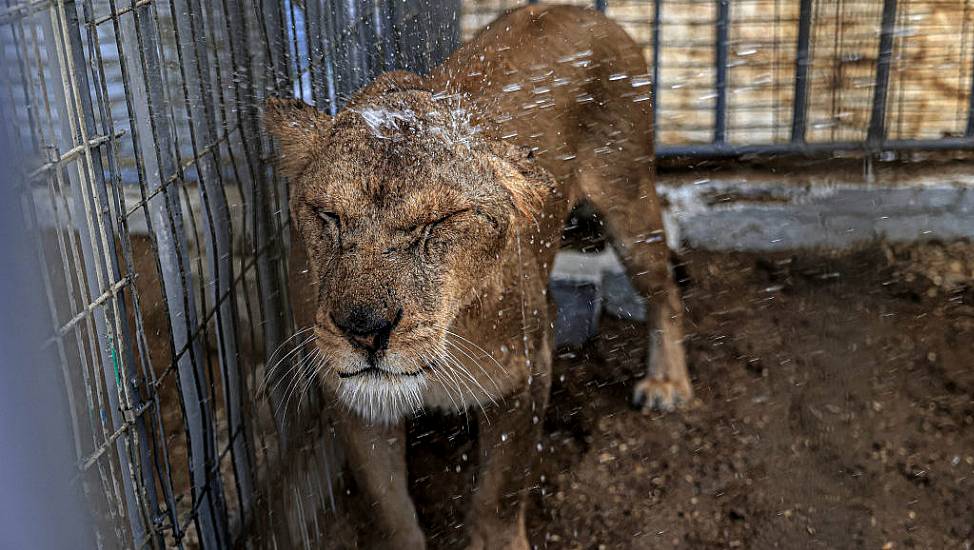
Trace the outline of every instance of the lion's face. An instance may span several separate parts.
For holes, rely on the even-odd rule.
[[[316,292],[315,337],[326,368],[322,374],[349,406],[373,420],[393,421],[419,407],[425,385],[444,359],[450,325],[464,306],[478,299],[496,276],[504,252],[523,212],[525,178],[497,152],[499,145],[484,140],[462,110],[437,102],[429,93],[413,92],[389,94],[351,106],[330,121],[304,107],[289,114],[317,120],[312,131],[303,133],[296,146],[308,148],[303,152],[288,151],[295,146],[279,130],[295,129],[293,115],[283,125],[271,126],[281,141],[284,154],[301,155],[307,159],[299,173],[292,173],[290,215],[303,242]]]

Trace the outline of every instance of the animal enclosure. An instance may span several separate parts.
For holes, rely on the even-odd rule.
[[[333,501],[331,451],[325,434],[319,440],[303,431],[299,442],[285,437],[285,387],[268,387],[269,399],[261,399],[264,362],[291,333],[282,251],[288,238],[286,189],[269,162],[273,148],[259,126],[259,106],[269,96],[297,96],[333,113],[352,92],[381,72],[404,66],[421,71],[451,52],[457,40],[450,2],[335,2],[54,0],[8,3],[0,11],[0,37],[3,49],[3,128],[27,160],[19,165],[23,200],[44,278],[52,330],[46,345],[58,351],[71,419],[80,484],[90,502],[94,521],[92,539],[102,548],[181,547],[316,547],[327,532],[316,519]],[[289,485],[278,480],[300,446],[307,467]]]
[[[0,10],[2,128],[15,146],[22,204],[42,275],[51,328],[45,346],[57,353],[69,410],[79,483],[93,512],[91,540],[100,548],[318,548],[330,537],[329,512],[339,504],[341,453],[326,425],[295,424],[294,388],[265,382],[266,366],[281,359],[278,349],[295,335],[288,308],[285,251],[290,244],[286,185],[272,167],[273,145],[259,128],[260,106],[268,96],[294,96],[334,114],[350,95],[384,71],[400,68],[423,72],[447,56],[462,40],[516,2],[440,0],[7,0]],[[613,0],[578,3],[605,10],[643,44],[651,67],[649,75],[620,75],[655,105],[657,150],[665,158],[856,154],[882,158],[923,150],[970,150],[974,145],[974,6],[972,0]]]
[[[912,0],[618,0],[593,3],[622,25],[643,47],[652,72],[649,79],[656,110],[658,155],[709,157],[752,153],[762,155],[791,153],[818,154],[845,152],[970,148],[974,137],[974,96],[970,93],[974,82],[974,4],[963,0],[934,1]],[[463,31],[466,38],[505,9],[528,2],[506,0],[472,0],[465,3]],[[575,0],[564,3],[593,6],[589,0]]]

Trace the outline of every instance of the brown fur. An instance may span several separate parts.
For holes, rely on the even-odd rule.
[[[649,299],[650,372],[634,389],[637,405],[668,409],[691,398],[682,345],[682,302],[671,276],[656,192],[646,66],[638,46],[618,26],[596,12],[577,8],[531,6],[512,12],[486,28],[425,78],[401,72],[387,74],[359,93],[333,120],[295,102],[271,102],[266,110],[265,126],[281,142],[281,169],[291,182],[291,214],[295,240],[290,261],[292,300],[299,326],[314,326],[317,360],[313,375],[353,411],[339,413],[337,421],[355,477],[374,502],[373,522],[390,548],[419,548],[425,545],[406,487],[402,417],[417,406],[480,411],[480,480],[468,521],[471,548],[527,548],[522,499],[534,467],[535,445],[548,394],[553,316],[545,288],[567,212],[582,199],[599,209],[635,285]],[[360,305],[384,319],[401,318],[388,337],[388,347],[368,361],[359,347],[336,326],[335,318]],[[417,402],[403,404],[418,379],[425,381]]]

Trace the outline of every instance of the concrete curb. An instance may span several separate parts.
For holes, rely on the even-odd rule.
[[[658,191],[668,204],[665,221],[670,247],[674,249],[689,248],[720,251],[746,251],[767,252],[820,249],[840,250],[875,241],[906,242],[940,239],[974,238],[974,175],[956,174],[952,176],[917,178],[904,185],[873,185],[860,183],[824,182],[796,185],[781,181],[750,182],[740,179],[716,180],[680,185],[659,184]],[[549,287],[559,308],[556,323],[556,343],[560,346],[580,346],[597,332],[599,318],[605,313],[618,318],[644,321],[645,303],[632,286],[616,254],[610,248],[596,255],[564,250],[557,255]]]

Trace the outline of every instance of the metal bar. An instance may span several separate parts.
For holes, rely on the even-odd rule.
[[[269,141],[263,137],[258,125],[258,106],[262,98],[257,93],[266,72],[271,72],[273,85],[263,88],[279,92],[287,85],[274,78],[280,71],[272,65],[282,63],[282,59],[269,56],[268,60],[257,65],[251,55],[254,50],[250,40],[247,15],[252,12],[265,13],[271,8],[259,0],[259,5],[253,5],[250,1],[224,0],[223,4],[226,17],[231,53],[235,65],[236,111],[243,136],[242,143],[248,163],[249,175],[242,183],[242,193],[245,198],[245,215],[251,220],[252,238],[251,254],[257,270],[257,291],[261,313],[260,325],[262,330],[265,364],[282,342],[289,310],[282,291],[283,280],[271,260],[282,263],[280,252],[280,233],[272,226],[274,205],[269,202],[267,189],[276,183],[272,169],[259,161],[270,155],[272,149]],[[287,521],[275,521],[265,529],[278,547],[293,548]],[[283,419],[276,415],[278,456],[285,457],[290,443]],[[280,33],[282,29],[272,25],[269,30],[265,23],[256,22],[264,42],[269,42],[268,36]],[[271,494],[270,515],[279,518],[287,518],[287,512],[278,505],[279,499]],[[271,406],[275,411],[283,401],[283,388],[271,394]],[[265,72],[256,72],[258,67]]]
[[[673,145],[661,145],[657,147],[657,158],[679,158],[683,157],[702,158],[730,158],[748,155],[760,156],[789,155],[826,158],[836,153],[859,153],[909,151],[962,151],[974,149],[974,137],[958,137],[933,140],[885,140],[877,151],[869,143],[861,142],[782,143],[778,144],[740,145],[727,144]]]
[[[271,263],[269,254],[279,255],[280,250],[273,250],[260,256],[258,264],[258,283],[263,312],[265,349],[266,359],[284,340],[286,321],[286,303],[283,299],[283,283],[277,266]],[[269,242],[277,242],[280,236],[280,228],[275,222],[275,211],[287,212],[287,206],[281,207],[273,192],[280,182],[272,166],[267,165],[261,168],[261,179],[254,182],[252,205],[255,215],[255,244],[258,248]],[[287,45],[281,14],[275,3],[268,0],[262,0],[261,4],[263,16],[264,29],[272,43]],[[280,82],[280,75],[287,74],[287,56],[271,54],[269,70],[275,77],[273,92],[289,95],[291,82]],[[258,141],[260,159],[273,151],[273,145],[268,136],[257,128],[257,112],[254,104],[247,114],[248,122],[253,125],[252,134]],[[275,420],[278,428],[279,443],[283,451],[288,445],[283,418],[278,416]],[[276,411],[281,408],[276,405],[283,399],[283,394],[271,396]],[[251,95],[258,103],[262,98]]]
[[[258,116],[255,86],[257,84],[248,29],[245,17],[248,8],[257,7],[235,0],[223,0],[231,57],[234,67],[235,104],[234,109],[242,135],[241,143],[248,168],[247,176],[241,182],[241,192],[244,198],[244,213],[245,223],[250,223],[252,245],[248,251],[257,266],[257,289],[262,319],[275,313],[268,313],[268,307],[276,307],[275,302],[267,299],[266,295],[273,290],[266,287],[275,283],[267,256],[270,250],[270,243],[261,238],[264,233],[259,226],[264,216],[259,213],[262,207],[258,202],[258,188],[269,185],[264,167],[257,161],[264,156],[264,148],[257,122]],[[282,338],[279,325],[260,323],[264,340],[265,358],[278,346]],[[278,449],[283,452],[288,444],[282,425],[278,424]],[[272,406],[283,400],[282,396],[274,395],[272,399]]]
[[[286,38],[288,55],[290,62],[290,67],[293,68],[292,89],[294,96],[300,99],[304,99],[304,93],[303,76],[305,72],[303,68],[302,53],[300,46],[300,40],[299,31],[295,9],[295,2],[300,0],[285,0],[281,5],[283,26]]]
[[[109,211],[108,195],[101,155],[86,147],[78,164],[79,178],[87,184],[75,187],[75,200],[84,208],[87,224],[78,224],[90,289],[103,289],[120,278],[114,240],[117,232],[105,214]],[[134,355],[128,345],[130,334],[124,301],[113,299],[93,315],[101,344],[102,370],[113,426],[119,426],[141,403],[134,377],[130,377],[127,367],[134,364]],[[61,42],[55,42],[65,49],[62,69],[73,77],[65,82],[66,100],[66,118],[74,127],[73,137],[78,143],[90,142],[89,135],[97,132],[88,76],[77,5],[71,0],[59,3],[52,17],[53,25],[60,28]],[[120,464],[129,471],[122,481],[134,541],[142,539],[159,511],[154,481],[142,463],[151,463],[144,421],[134,418],[135,430],[132,437],[119,441],[117,446]]]
[[[885,139],[885,120],[890,68],[891,65],[897,8],[897,0],[884,0],[881,27],[873,100],[872,112],[866,141],[874,148],[879,148],[879,144]]]
[[[657,135],[656,128],[658,118],[657,114],[659,95],[659,81],[661,57],[661,34],[662,20],[661,22],[663,0],[654,0],[653,24],[652,35],[653,52],[652,61],[651,98],[652,122],[654,141]]]
[[[90,25],[98,26],[111,21],[127,13],[131,12],[134,8],[148,5],[154,2],[156,0],[137,0],[134,6],[130,6],[110,13],[106,15],[91,21]]]
[[[717,0],[718,13],[716,26],[715,49],[715,82],[716,94],[714,132],[713,142],[718,143],[724,143],[726,139],[727,109],[727,87],[729,31],[730,21],[730,0]]]
[[[309,49],[312,98],[317,108],[322,109],[326,103],[327,97],[324,46],[324,37],[322,31],[322,3],[318,1],[307,2],[304,17],[306,24],[306,38]]]
[[[337,112],[340,105],[339,73],[338,59],[336,48],[340,40],[335,30],[336,26],[335,19],[337,10],[322,10],[321,24],[324,35],[324,43],[323,54],[325,58],[324,62],[328,96],[327,111],[334,116]]]
[[[345,7],[350,28],[347,36],[356,38],[349,49],[351,53],[349,62],[352,75],[351,84],[353,91],[365,85],[369,76],[369,61],[365,46],[368,42],[365,33],[366,29],[359,11],[359,5],[363,0],[344,0]]]
[[[383,68],[386,72],[397,68],[398,58],[397,46],[393,16],[394,11],[390,4],[396,0],[385,0],[376,5],[381,12],[377,16],[377,29],[381,38],[383,57]]]
[[[197,323],[192,278],[179,198],[163,180],[179,171],[172,138],[174,133],[170,119],[166,115],[165,84],[159,54],[161,47],[159,33],[149,6],[137,7],[132,0],[133,17],[125,19],[120,33],[127,49],[139,52],[139,64],[128,68],[133,77],[129,78],[128,86],[133,96],[145,99],[133,103],[132,126],[149,127],[151,133],[141,133],[140,149],[144,165],[157,167],[147,170],[149,191],[163,191],[145,205],[145,216],[154,240],[165,299],[168,308],[173,349],[188,346],[191,351],[176,360],[176,371],[188,440],[188,450],[193,502],[200,509],[195,521],[203,548],[220,548],[225,538],[224,514],[212,492],[204,490],[220,482],[219,478],[211,479],[208,472],[215,461],[208,439],[212,437],[213,416],[207,396],[203,389],[205,352],[199,338],[190,339],[190,335]]]
[[[218,163],[219,147],[204,156],[199,154],[199,144],[216,144],[217,133],[206,41],[208,37],[198,0],[175,0],[170,3],[180,56],[180,70],[184,85],[184,92],[190,124],[190,136],[200,182],[198,187],[203,208],[204,241],[210,278],[208,287],[212,306],[215,310],[216,332],[225,401],[227,406],[228,431],[232,432],[243,431],[243,420],[241,406],[241,385],[236,320],[237,316],[233,285],[232,238],[230,231],[230,217],[224,183]],[[231,455],[243,520],[249,512],[253,496],[250,455],[246,438],[236,438]],[[220,301],[219,297],[228,292],[232,299]],[[223,497],[214,491],[217,498]]]
[[[73,135],[69,127],[59,139],[57,128],[69,122],[71,118],[54,116],[56,105],[66,105],[65,85],[71,80],[64,71],[64,58],[60,54],[55,41],[54,18],[49,17],[29,26],[39,93],[27,98],[37,116],[32,117],[36,142],[44,143],[57,159],[61,142]],[[53,211],[54,228],[57,239],[57,255],[49,257],[43,252],[44,246],[38,241],[41,261],[61,266],[62,270],[57,279],[65,283],[64,291],[69,311],[79,311],[86,280],[82,273],[77,232],[70,230],[73,222],[65,191],[66,179],[77,178],[78,174],[67,171],[65,166],[57,165],[47,182],[47,186]],[[74,332],[75,350],[68,350],[59,344],[58,349],[68,351],[71,355],[61,353],[63,378],[68,389],[76,379],[69,370],[80,374],[89,429],[88,435],[95,446],[99,444],[98,436],[107,437],[107,414],[95,414],[103,409],[105,402],[102,387],[88,363],[84,340],[87,335],[88,349],[93,357],[101,349],[96,340],[96,329],[93,319],[86,319],[85,325]],[[104,501],[91,500],[93,507],[110,517],[123,505],[117,499],[118,491],[117,474],[113,460],[98,463],[97,474],[105,497]],[[46,63],[54,65],[52,75],[60,70],[62,86],[47,86],[47,75],[41,66]],[[112,529],[116,540],[123,541],[122,524],[106,525]],[[52,321],[56,322],[60,317],[52,294]],[[74,180],[72,189],[80,185]],[[99,534],[103,536],[106,530],[100,529]],[[37,219],[35,205],[33,218]],[[45,56],[52,47],[53,53]],[[42,53],[41,46],[43,41],[45,48]],[[76,441],[80,442],[80,431]],[[21,37],[25,35],[21,27]],[[30,72],[23,74],[29,78]]]
[[[971,80],[968,99],[968,118],[965,132],[965,136],[970,137],[974,137],[974,51],[972,51]]]
[[[76,466],[82,472],[89,469],[106,453],[111,449],[119,439],[137,425],[144,415],[152,406],[153,402],[145,402],[131,411],[128,419],[100,445],[80,461]],[[162,542],[160,538],[160,547]]]
[[[259,22],[263,28],[266,52],[269,71],[272,77],[272,82],[268,88],[271,93],[282,95],[290,95],[292,83],[290,75],[289,43],[285,28],[285,17],[283,11],[284,7],[283,3],[272,0],[259,0]]]
[[[43,177],[47,177],[49,172],[74,160],[80,156],[87,150],[95,150],[103,145],[123,136],[125,131],[119,131],[112,135],[97,135],[90,138],[87,142],[77,145],[62,153],[56,158],[46,162],[34,170],[26,174],[21,184],[26,185],[34,181]]]
[[[808,76],[810,61],[810,47],[812,12],[812,0],[801,0],[800,9],[795,68],[795,81],[791,137],[791,142],[801,142],[805,141],[808,97]]]

